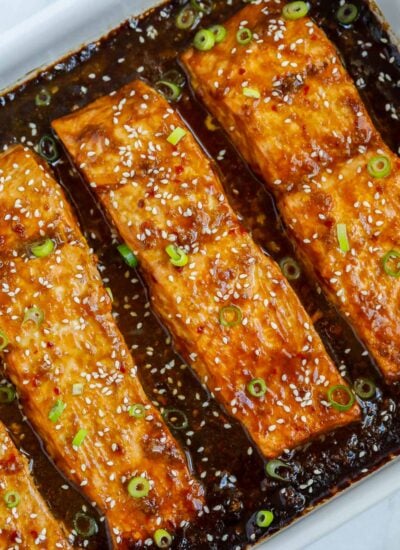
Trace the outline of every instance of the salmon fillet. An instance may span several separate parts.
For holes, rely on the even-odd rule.
[[[30,473],[27,459],[17,449],[11,439],[4,425],[0,421],[0,547],[5,550],[30,550],[34,549],[41,550],[72,549],[72,546],[68,543],[65,529],[51,514],[46,503],[36,487]]]
[[[75,163],[81,170],[123,238],[137,256],[149,287],[153,306],[174,337],[175,343],[205,384],[231,415],[240,420],[265,457],[273,457],[318,435],[358,419],[360,412],[357,403],[344,412],[331,407],[327,397],[328,388],[345,384],[326,352],[305,311],[275,262],[263,254],[240,224],[227,201],[219,179],[210,162],[181,118],[158,93],[141,81],[135,81],[117,92],[99,99],[85,108],[53,122],[54,127]]]
[[[308,16],[291,22],[282,16],[283,3],[276,0],[246,7],[225,23],[228,38],[209,51],[198,51],[192,48],[184,53],[182,60],[189,73],[195,91],[218,120],[251,167],[264,178],[267,187],[274,194],[280,212],[299,255],[333,302],[352,325],[388,381],[400,379],[400,319],[398,313],[400,302],[400,160],[388,148],[375,128],[352,81],[343,66],[338,53],[323,31]],[[239,45],[236,37],[238,30],[248,28],[254,36],[247,45]],[[391,166],[390,174],[370,169],[375,165],[382,168],[382,163]]]
[[[164,424],[160,415],[147,398],[137,377],[137,369],[111,314],[111,300],[103,286],[96,264],[96,258],[90,252],[61,189],[34,154],[18,146],[0,156],[0,330],[3,337],[3,354],[8,375],[17,388],[26,414],[45,444],[47,451],[66,476],[78,485],[90,500],[96,503],[108,520],[116,547],[125,548],[131,543],[151,537],[159,527],[171,531],[193,518],[202,505],[202,489],[190,474],[182,452]],[[140,497],[132,497],[128,490],[129,481],[140,477],[138,487],[146,493]],[[53,243],[50,253],[37,256],[37,243]],[[132,405],[139,405],[139,414],[132,415]],[[4,347],[4,334],[9,343]]]

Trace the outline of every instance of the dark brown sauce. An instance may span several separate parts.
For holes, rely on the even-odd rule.
[[[52,165],[56,176],[63,185],[75,206],[84,232],[99,258],[103,279],[113,292],[116,319],[136,359],[145,390],[158,406],[182,409],[189,419],[189,429],[172,431],[182,445],[195,472],[203,481],[207,491],[207,510],[197,523],[175,536],[174,547],[182,549],[225,549],[241,548],[263,536],[275,532],[324,499],[380,466],[400,451],[399,384],[386,385],[348,325],[322,297],[317,286],[303,276],[293,285],[310,314],[317,319],[316,326],[337,365],[350,381],[361,375],[375,380],[378,387],[376,398],[361,403],[364,415],[362,423],[339,430],[283,457],[293,466],[288,481],[282,482],[265,477],[263,461],[240,426],[229,418],[201,386],[194,375],[172,348],[169,337],[149,308],[145,287],[139,279],[141,273],[128,272],[115,250],[116,235],[112,231],[87,188],[59,146],[62,157]],[[178,69],[177,54],[190,43],[193,32],[177,31],[174,20],[183,3],[174,1],[127,23],[99,42],[89,45],[0,98],[0,148],[19,141],[35,147],[42,135],[51,133],[49,122],[140,76],[155,84],[166,71]],[[400,77],[400,54],[365,3],[355,0],[361,11],[359,19],[349,28],[340,27],[334,18],[339,2],[315,0],[310,13],[338,47],[344,62],[357,84],[370,113],[389,146],[398,153],[400,145],[399,95]],[[229,200],[265,251],[277,260],[294,253],[275,208],[273,200],[237,154],[221,130],[209,131],[204,123],[207,114],[186,85],[183,95],[177,106],[219,168]],[[83,505],[99,520],[98,514],[55,469],[29,425],[25,422],[17,405],[0,405],[0,417],[12,431],[19,446],[31,457],[35,479],[55,514],[71,528],[74,515]],[[204,17],[202,25],[223,21],[243,5],[240,0],[233,0],[231,7],[223,0],[216,0],[213,12]],[[275,520],[266,533],[254,526],[255,511],[268,508],[274,512]],[[88,548],[105,549],[110,546],[103,523],[103,528],[90,541]],[[52,101],[48,107],[35,107],[35,97],[43,87],[52,92]],[[155,39],[150,38],[152,27],[158,32]]]

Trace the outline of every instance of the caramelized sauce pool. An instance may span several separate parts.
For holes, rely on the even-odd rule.
[[[157,406],[180,409],[188,416],[188,428],[170,427],[184,449],[190,466],[202,480],[207,490],[207,509],[196,523],[176,534],[173,546],[179,548],[239,549],[282,528],[319,502],[380,466],[400,451],[399,384],[386,386],[366,352],[347,324],[323,298],[317,285],[303,275],[293,284],[342,374],[351,381],[361,375],[374,380],[378,389],[374,399],[360,402],[364,419],[359,425],[343,428],[282,457],[293,466],[285,483],[266,477],[263,461],[241,427],[226,415],[200,384],[180,356],[175,353],[169,336],[151,311],[139,271],[127,270],[115,248],[118,237],[106,221],[95,201],[59,146],[61,158],[52,164],[56,177],[62,183],[75,207],[87,239],[96,252],[104,282],[112,289],[116,319],[136,359],[144,388]],[[178,31],[174,20],[184,2],[172,1],[137,19],[132,19],[100,41],[87,46],[0,98],[0,148],[19,142],[35,148],[43,135],[51,133],[50,121],[80,107],[138,77],[154,83],[172,69],[182,71],[177,62],[177,54],[188,46],[195,31]],[[340,1],[314,0],[311,14],[337,46],[375,122],[389,146],[398,153],[400,145],[400,54],[365,2],[354,0],[360,9],[360,18],[348,28],[340,27],[334,16]],[[205,124],[207,111],[196,101],[187,84],[177,107],[218,165],[229,200],[264,251],[279,260],[286,256],[295,256],[271,198],[234,150],[221,130],[210,131]],[[99,534],[86,541],[77,539],[78,545],[93,549],[111,548],[104,523],[98,513],[54,467],[17,405],[0,405],[0,418],[7,424],[17,443],[30,457],[36,482],[55,514],[71,528],[74,515],[83,507],[99,522]],[[242,6],[241,0],[216,0],[211,14],[204,16],[201,26],[221,22]],[[266,531],[255,526],[255,513],[260,509],[272,510],[276,519]],[[52,94],[50,106],[35,106],[35,97],[44,88]]]

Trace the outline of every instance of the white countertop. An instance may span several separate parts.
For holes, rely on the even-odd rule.
[[[305,550],[397,550],[400,546],[400,490],[391,496],[349,521],[314,543],[304,548]],[[7,30],[15,24],[20,22],[22,17],[28,17],[47,5],[51,4],[53,0],[0,0],[0,32]],[[400,28],[400,0],[384,0],[393,11],[392,24],[398,23]],[[286,544],[284,550],[292,550]],[[344,523],[347,518],[343,518]]]

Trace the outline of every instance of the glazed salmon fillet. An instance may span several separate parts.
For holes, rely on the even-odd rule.
[[[398,313],[400,302],[400,160],[387,147],[375,128],[352,81],[345,70],[333,45],[321,29],[307,16],[293,21],[284,18],[283,3],[275,0],[245,7],[226,23],[227,38],[209,51],[199,51],[193,48],[185,52],[182,59],[196,92],[223,127],[245,159],[257,173],[263,177],[268,188],[275,196],[280,213],[301,258],[335,305],[348,320],[368,349],[388,382],[400,379],[400,319]],[[247,45],[238,44],[237,36],[245,27],[253,36]]]
[[[73,549],[68,541],[64,527],[51,514],[46,503],[36,487],[30,473],[27,459],[16,448],[4,425],[0,421],[0,547],[5,550],[42,550]]]
[[[171,332],[176,345],[208,388],[232,416],[240,421],[265,457],[274,457],[321,434],[359,419],[360,413],[357,403],[340,411],[331,405],[327,396],[329,389],[339,385],[349,400],[348,389],[326,352],[305,311],[277,265],[259,249],[241,225],[227,202],[221,183],[210,162],[181,118],[161,96],[142,81],[135,81],[117,92],[99,99],[86,107],[54,122],[54,126],[75,164],[79,167],[123,239],[136,254],[149,287],[154,309]]]
[[[103,286],[96,264],[60,187],[31,151],[18,146],[0,156],[0,346],[8,375],[17,388],[25,413],[42,439],[49,454],[62,472],[78,486],[92,502],[96,503],[108,520],[115,547],[124,548],[138,541],[150,540],[158,529],[163,528],[170,532],[195,517],[202,504],[202,488],[189,473],[183,454],[167,429],[160,415],[147,398],[138,379],[136,366],[112,317],[110,297]]]

